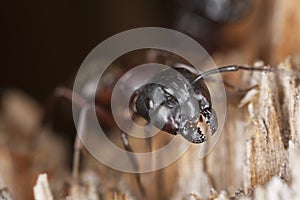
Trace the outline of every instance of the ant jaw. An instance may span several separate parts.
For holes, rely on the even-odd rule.
[[[194,135],[196,136],[192,139],[192,143],[199,144],[204,142],[208,139],[207,138],[202,132],[201,130],[197,125],[197,135]]]
[[[194,121],[194,119],[190,119],[186,121],[183,126],[179,129],[179,133],[187,140],[192,143],[198,144],[201,143],[205,142],[207,139],[206,135],[202,133],[202,128],[204,124],[199,121],[200,120]],[[205,129],[207,129],[206,127]]]
[[[206,110],[204,113],[199,116],[199,121],[193,126],[195,127],[191,127],[190,132],[188,137],[186,134],[186,136],[182,134],[185,139],[186,139],[193,143],[198,144],[207,141],[207,139],[206,135],[202,133],[201,129],[202,131],[203,129],[205,133],[210,130],[210,134],[213,135],[217,131],[218,123],[215,111],[212,109],[209,110]]]
[[[218,126],[218,123],[217,116],[214,110],[212,108],[209,110],[205,110],[203,114],[203,115],[205,118],[205,122],[209,127],[210,129],[211,135],[214,135],[217,130]]]
[[[188,134],[181,133],[181,134],[184,138],[190,142],[197,144],[199,144],[204,142],[208,139],[207,138],[202,132],[200,128],[196,128],[196,129],[191,127],[192,130],[191,131],[190,129]]]
[[[207,138],[205,137],[207,136],[201,135],[197,138],[192,140],[192,143],[196,144],[200,144],[201,143],[206,142]]]
[[[205,121],[205,116],[201,114],[199,118],[199,122],[202,123]],[[197,123],[197,125],[198,125],[198,124]]]

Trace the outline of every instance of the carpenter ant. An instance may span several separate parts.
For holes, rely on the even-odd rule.
[[[212,74],[224,72],[231,72],[240,70],[263,71],[267,71],[271,68],[259,68],[230,65],[207,71],[203,73],[197,72],[194,68],[187,66],[179,68],[167,69],[156,75],[151,81],[155,83],[149,83],[142,86],[135,91],[131,98],[130,106],[134,113],[141,116],[150,123],[163,131],[167,132],[174,135],[180,134],[191,143],[202,143],[206,141],[206,137],[203,133],[199,125],[204,119],[206,124],[210,127],[211,136],[215,133],[218,127],[217,115],[212,106],[210,93],[206,84],[204,78]],[[165,85],[159,84],[161,82],[170,82],[167,88]],[[183,109],[189,112],[182,113]],[[179,83],[184,83],[180,87]],[[194,105],[196,100],[198,105]],[[189,83],[192,87],[188,87]],[[187,98],[187,95],[192,97]]]
[[[141,86],[134,91],[130,99],[129,108],[134,115],[142,117],[149,123],[163,131],[173,135],[181,134],[187,140],[192,143],[204,143],[207,139],[201,129],[199,124],[204,121],[209,126],[211,136],[215,133],[218,127],[218,122],[216,113],[213,108],[210,93],[206,84],[204,78],[213,74],[227,72],[232,72],[241,70],[258,71],[270,71],[271,69],[267,67],[262,68],[248,67],[234,65],[226,66],[214,69],[201,73],[194,68],[186,65],[179,65],[182,67],[174,67],[170,69],[164,70],[154,76],[149,83]],[[78,107],[82,109],[79,121],[78,131],[83,131],[85,125],[83,121],[86,120],[84,116],[88,114],[88,109],[91,107],[86,99],[66,88],[56,88],[56,96],[64,98],[75,103]],[[73,164],[73,176],[75,180],[78,179],[79,160],[80,150],[82,146],[77,135],[75,146],[75,150]],[[134,152],[128,140],[127,133],[121,131],[121,139],[124,147],[127,152]],[[96,102],[95,109],[98,116],[105,116],[110,117]],[[141,181],[140,175],[136,173],[135,175],[138,186],[144,195],[145,191]],[[131,154],[129,154],[130,159],[134,167],[138,172],[139,165],[135,157]],[[236,89],[236,88],[224,82],[229,87]]]

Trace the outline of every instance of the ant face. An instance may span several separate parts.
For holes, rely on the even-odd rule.
[[[136,100],[135,104],[137,113],[140,115],[150,123],[151,123],[162,130],[164,130],[172,134],[176,134],[180,126],[180,114],[181,116],[180,104],[177,98],[173,95],[169,89],[159,84],[151,83],[143,86],[139,89],[139,95]]]
[[[193,143],[200,143],[205,142],[206,138],[201,129],[199,124],[202,118],[205,118],[206,124],[210,126],[212,134],[217,130],[217,119],[214,110],[212,109],[208,90],[203,80],[199,80],[198,86],[191,87],[190,83],[196,76],[191,71],[180,69],[175,70],[173,69],[168,69],[158,74],[152,79],[152,83],[145,84],[136,91],[131,103],[136,108],[133,108],[134,112],[142,117],[150,123],[161,130],[174,135],[181,134],[184,138]]]

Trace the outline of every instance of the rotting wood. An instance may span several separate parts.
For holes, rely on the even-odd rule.
[[[300,106],[299,99],[300,95],[299,76],[293,76],[289,70],[296,72],[300,67],[296,60],[289,57],[282,63],[278,67],[281,73],[266,72],[264,73],[253,73],[248,84],[253,85],[258,85],[258,87],[249,91],[241,101],[239,107],[229,102],[228,107],[229,111],[223,131],[220,140],[214,149],[204,160],[200,161],[193,158],[193,153],[187,152],[188,162],[181,158],[182,165],[179,164],[179,181],[186,180],[183,185],[187,185],[198,180],[198,189],[193,188],[190,192],[197,194],[200,199],[219,199],[221,196],[214,197],[203,190],[213,186],[218,192],[225,191],[230,192],[221,199],[224,199],[231,197],[235,199],[251,198],[260,199],[273,199],[277,197],[288,195],[295,199],[300,197],[295,189],[300,187],[299,182],[299,175],[296,167],[299,163],[299,155],[295,152],[300,152],[299,141],[299,126]],[[176,192],[175,200],[184,198],[183,194],[186,188],[180,186],[180,191]],[[191,166],[198,168],[198,174],[187,167],[187,163]],[[239,188],[243,191],[240,195],[233,197]],[[203,171],[203,164],[207,166],[205,171]]]
[[[36,184],[33,189],[34,191],[34,199],[37,200],[53,200],[53,196],[50,188],[47,176],[47,174],[40,174],[38,177]]]
[[[0,200],[13,200],[12,196],[7,188],[1,188],[0,191]]]

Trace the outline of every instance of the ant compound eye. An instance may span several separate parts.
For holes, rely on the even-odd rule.
[[[148,98],[146,99],[145,99],[144,103],[146,108],[149,109],[153,109],[154,105],[153,101],[149,98]]]
[[[172,108],[176,106],[177,105],[177,101],[175,97],[171,95],[170,96],[166,96],[166,100],[164,104],[165,105],[168,107]]]
[[[174,97],[172,95],[168,94],[166,96],[167,101],[172,101],[172,100]]]

